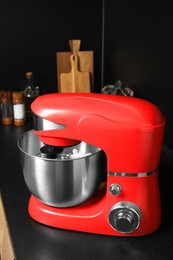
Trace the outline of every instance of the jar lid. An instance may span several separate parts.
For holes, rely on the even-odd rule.
[[[5,100],[3,101],[7,100],[10,101],[12,97],[12,92],[10,91],[5,91],[2,93],[1,100]]]
[[[26,77],[32,77],[33,76],[33,72],[26,72]]]
[[[13,100],[22,99],[24,98],[24,92],[22,91],[13,91],[12,96]]]

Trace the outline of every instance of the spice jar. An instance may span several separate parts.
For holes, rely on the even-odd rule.
[[[13,111],[12,102],[11,91],[4,91],[2,95],[1,102],[1,112],[2,120],[2,124],[7,125],[11,125],[13,122]]]
[[[24,125],[25,121],[25,106],[24,95],[23,91],[15,91],[12,93],[13,107],[14,123],[15,124],[13,125],[20,126]]]

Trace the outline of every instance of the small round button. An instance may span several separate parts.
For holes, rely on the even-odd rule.
[[[110,193],[114,196],[117,196],[121,193],[122,189],[120,185],[118,184],[112,184],[109,188]]]

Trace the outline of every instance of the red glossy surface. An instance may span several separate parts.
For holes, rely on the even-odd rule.
[[[40,131],[34,131],[44,143],[52,145],[58,145],[63,140],[83,141],[99,147],[106,152],[107,158],[108,172],[144,173],[152,171],[158,167],[159,163],[164,133],[165,119],[160,110],[153,104],[147,101],[141,99],[121,96],[116,96],[104,94],[80,93],[60,93],[41,96],[34,101],[32,105],[32,109],[35,114],[40,117],[59,124],[63,124],[67,127],[64,129]],[[158,181],[158,171],[148,176],[142,177],[107,176],[107,188],[105,192],[100,192],[94,197],[85,203],[73,208],[62,209],[49,207],[40,202],[32,196],[29,205],[29,214],[36,220],[44,224],[56,227],[88,232],[113,235],[126,236],[135,236],[144,235],[153,232],[159,227],[161,219],[161,210],[160,195]],[[111,227],[108,222],[108,217],[110,210],[114,204],[123,201],[129,201],[136,204],[140,209],[142,213],[141,223],[138,229],[130,234],[123,234],[118,232]],[[111,195],[109,191],[109,186],[114,183],[119,184],[122,188],[122,193],[116,197]]]
[[[160,195],[157,180],[157,173],[156,173],[147,177],[136,178],[130,177],[108,177],[107,186],[107,191],[103,190],[98,191],[95,196],[86,202],[78,206],[70,208],[53,208],[42,203],[33,196],[31,196],[29,207],[29,213],[32,218],[41,223],[47,225],[60,228],[85,232],[119,236],[139,236],[148,234],[153,232],[160,226],[161,220],[161,214]],[[129,234],[125,234],[118,232],[109,225],[108,218],[109,212],[114,204],[122,201],[129,201],[135,203],[140,209],[142,214],[141,223],[137,230]],[[113,196],[109,191],[109,186],[114,183],[121,185],[122,189],[122,193],[117,196]]]

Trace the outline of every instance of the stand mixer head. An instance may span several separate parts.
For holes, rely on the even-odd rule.
[[[160,196],[158,182],[158,169],[164,133],[165,119],[161,112],[153,103],[137,98],[91,93],[58,93],[39,96],[32,104],[32,110],[34,114],[34,130],[29,134],[22,136],[18,143],[21,153],[22,166],[26,183],[32,194],[29,205],[29,214],[36,220],[44,224],[56,227],[87,232],[121,236],[137,236],[151,233],[159,227],[161,218]],[[82,158],[66,158],[62,160],[65,149],[71,149],[65,154],[69,156],[75,155],[81,145],[86,147],[85,154]],[[50,195],[56,189],[57,201],[60,197],[63,203],[50,203]],[[65,204],[63,199],[67,196],[66,187],[72,184],[76,181],[75,187],[70,194]],[[39,182],[40,189],[44,187],[41,198],[35,190],[35,179]],[[73,193],[77,194],[73,203],[69,203],[69,197],[73,197]],[[27,148],[29,143],[37,143],[36,148]],[[49,185],[50,178],[49,173],[53,174],[53,184]],[[82,194],[86,194],[91,190],[86,197],[78,200]],[[40,172],[37,162],[43,164]],[[101,176],[106,176],[104,185]],[[28,172],[34,178],[32,183]],[[39,181],[43,175],[45,181]],[[88,226],[84,225],[86,218]],[[43,199],[44,193],[48,196]],[[84,164],[79,167],[82,160]],[[63,188],[59,183],[64,183]],[[78,172],[75,178],[74,172]],[[29,141],[34,138],[35,142]],[[25,171],[30,167],[30,171]],[[74,169],[71,173],[69,169]],[[76,193],[76,189],[81,191]],[[66,166],[70,163],[70,167]]]

